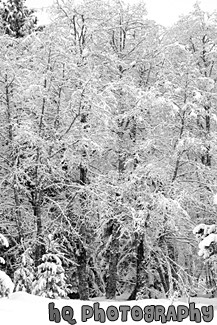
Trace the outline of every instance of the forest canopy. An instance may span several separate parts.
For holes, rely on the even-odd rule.
[[[104,295],[110,299],[127,292],[130,299],[170,297],[176,290],[182,294],[194,292],[204,280],[206,289],[213,290],[216,286],[215,279],[215,258],[202,260],[198,255],[198,244],[192,231],[198,224],[213,225],[216,219],[216,207],[212,198],[217,192],[217,107],[217,13],[205,13],[197,3],[190,14],[181,17],[171,28],[166,28],[147,18],[147,11],[143,3],[128,5],[118,0],[84,0],[78,3],[71,0],[56,1],[52,9],[52,22],[44,28],[38,26],[34,11],[28,9],[23,0],[8,0],[1,9],[0,39],[0,234],[8,241],[9,247],[0,242],[1,269],[13,279],[15,289],[53,298],[77,295],[82,299]]]

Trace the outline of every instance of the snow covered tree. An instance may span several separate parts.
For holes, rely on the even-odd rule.
[[[64,270],[62,266],[62,263],[59,257],[56,254],[49,253],[42,255],[42,263],[38,267],[38,271],[36,279],[33,283],[33,288],[32,293],[41,296],[51,298],[63,298],[67,296],[65,277]]]
[[[208,288],[211,292],[213,297],[216,293],[217,287],[217,276],[216,272],[217,254],[217,226],[214,224],[210,225],[204,224],[199,224],[193,229],[193,233],[198,241],[199,241],[199,248],[198,255],[203,258],[205,266],[206,265],[208,266],[207,271],[206,280],[207,278],[206,284]]]
[[[0,297],[7,297],[12,293],[14,289],[14,285],[11,279],[5,272],[0,270]]]
[[[192,226],[192,222],[203,220],[208,223],[213,223],[216,218],[216,212],[212,202],[212,193],[216,186],[216,121],[215,115],[216,99],[216,83],[215,79],[216,71],[215,37],[216,33],[216,13],[209,15],[196,6],[193,12],[186,16],[182,16],[176,25],[170,28],[163,41],[164,45],[162,49],[165,58],[164,63],[159,73],[159,78],[156,84],[158,95],[162,100],[163,114],[167,117],[166,128],[162,127],[163,115],[161,117],[158,124],[161,128],[161,135],[156,128],[154,138],[162,141],[163,145],[159,149],[163,155],[162,163],[165,163],[167,159],[163,152],[168,152],[170,158],[162,171],[158,177],[167,176],[164,180],[164,193],[161,202],[178,203],[185,213],[185,223],[180,224],[178,214],[174,222],[174,241],[169,243],[168,260],[176,283],[181,282],[177,277],[178,273],[175,264],[185,265],[186,275],[180,270],[181,277],[186,280],[185,284],[191,286],[195,275],[198,261],[194,258],[195,250],[191,242],[191,235],[189,230]],[[161,113],[154,108],[155,115],[157,120]],[[160,240],[157,246],[159,251],[162,243]],[[179,239],[181,245],[175,246]],[[162,251],[165,256],[166,247]],[[169,229],[165,227],[165,233]],[[182,253],[181,247],[186,253]],[[185,241],[190,244],[184,245]],[[152,171],[156,174],[156,169]],[[165,220],[169,221],[166,216]],[[190,228],[186,227],[187,223]],[[156,199],[154,203],[156,207]]]
[[[199,250],[198,255],[203,258],[206,259],[217,253],[217,245],[216,247],[217,241],[217,227],[215,224],[209,225],[203,224],[199,224],[194,228],[193,233],[196,237],[199,242]]]
[[[41,296],[51,298],[65,298],[67,294],[67,289],[65,272],[62,263],[61,258],[57,255],[59,255],[56,251],[55,246],[55,242],[49,237],[49,243],[47,248],[47,252],[42,256],[42,262],[37,268],[37,272],[36,277],[33,283],[33,288],[32,293]]]
[[[9,294],[13,292],[14,288],[14,285],[11,279],[4,271],[0,271],[0,297],[4,297],[9,295]],[[9,247],[9,244],[7,238],[2,234],[0,234],[0,253],[1,251],[1,247]],[[0,264],[5,264],[5,260],[1,257],[0,258]]]
[[[14,273],[14,282],[15,286],[14,290],[17,291],[23,291],[28,293],[32,293],[33,279],[34,281],[35,274],[33,264],[34,266],[34,262],[31,256],[33,254],[32,253],[31,249],[27,249],[21,256],[21,261],[20,266]]]
[[[9,247],[9,244],[7,238],[2,234],[0,234],[0,248],[3,247],[7,247],[5,248]],[[0,256],[0,261],[3,265],[5,263],[4,259]]]
[[[2,19],[3,28],[4,28],[6,34],[12,36],[16,38],[19,38],[24,36],[32,32],[35,28],[37,23],[37,19],[35,15],[34,14],[34,10],[30,9],[28,9],[25,5],[25,0],[9,0],[5,1],[1,1],[0,15]]]
[[[191,224],[203,218],[204,223],[212,223],[215,217],[215,210],[211,201],[211,195],[216,187],[217,159],[216,152],[216,51],[215,46],[216,16],[207,17],[198,8],[167,31],[145,18],[146,11],[143,4],[129,6],[121,1],[85,0],[79,3],[68,0],[56,2],[56,20],[38,34],[33,33],[20,42],[14,37],[22,37],[25,27],[20,27],[0,38],[0,94],[1,99],[0,126],[2,131],[0,135],[0,232],[9,231],[13,247],[10,251],[12,270],[17,264],[17,258],[31,242],[33,253],[32,258],[38,271],[38,279],[34,281],[34,291],[40,294],[46,291],[48,296],[58,295],[58,288],[64,288],[62,258],[57,251],[46,248],[46,233],[53,232],[61,246],[60,250],[70,262],[66,267],[67,281],[74,281],[72,290],[79,291],[80,299],[87,299],[91,295],[106,293],[107,298],[114,298],[117,293],[132,292],[131,299],[171,295],[175,289],[191,285],[195,272],[194,248],[191,241]],[[31,291],[33,265],[26,252],[22,257],[20,267],[15,274],[17,290]],[[16,19],[11,19],[11,30]],[[25,17],[19,14],[23,22]]]

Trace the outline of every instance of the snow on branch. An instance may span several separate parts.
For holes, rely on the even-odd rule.
[[[200,224],[196,226],[193,230],[193,234],[196,235],[201,233],[204,232],[204,229],[206,225],[204,224]]]
[[[217,234],[211,234],[209,235],[202,240],[199,244],[199,249],[205,249],[209,248],[212,243],[217,243]]]
[[[197,225],[193,230],[193,234],[195,235],[197,239],[201,239],[202,240],[209,235],[213,233],[217,233],[217,226],[214,224],[210,225],[202,224],[204,223]]]
[[[215,253],[216,249],[215,245],[217,242],[217,227],[215,224],[209,225],[203,224],[199,224],[193,229],[193,233],[200,242],[199,243],[199,250],[198,255],[203,258],[206,259],[208,258]]]
[[[7,239],[4,235],[0,234],[0,243],[2,246],[9,247],[9,244]]]
[[[213,197],[213,204],[215,204],[216,206],[217,202],[217,195],[216,193]]]
[[[211,234],[217,232],[217,226],[213,224],[214,225],[210,225],[206,226],[206,228],[204,230],[204,235],[206,236]]]
[[[0,297],[10,296],[8,295],[13,292],[14,288],[14,285],[11,279],[5,272],[0,270]],[[9,243],[6,237],[2,234],[0,234],[0,246],[9,247]],[[4,258],[0,257],[0,262],[1,264],[5,264],[5,262]]]
[[[4,297],[7,296],[12,293],[14,289],[14,285],[11,279],[5,272],[0,270],[0,296]]]
[[[5,264],[5,262],[4,258],[0,257],[0,264]]]

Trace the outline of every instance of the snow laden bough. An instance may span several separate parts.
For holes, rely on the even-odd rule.
[[[12,293],[14,289],[14,285],[11,279],[5,272],[0,270],[0,297],[7,297]]]
[[[43,297],[47,297],[52,299],[62,297],[60,298],[65,298],[67,292],[65,279],[65,275],[61,260],[56,254],[50,253],[45,253],[42,258],[42,263],[38,267],[38,275],[37,279],[33,283],[33,288],[32,293]]]
[[[31,257],[32,252],[31,248],[27,248],[23,254],[21,256],[21,262],[18,269],[14,272],[14,278],[15,290],[13,291],[21,291],[29,293],[33,292],[32,291],[32,286],[35,274],[34,269],[34,262],[32,258]]]
[[[14,289],[14,285],[11,279],[5,272],[0,270],[0,297],[8,297],[10,293],[12,293]],[[0,234],[0,248],[3,247],[9,247],[9,244],[7,239],[4,235]],[[5,264],[5,260],[1,257],[0,258],[0,262],[1,264]]]
[[[198,241],[199,241],[199,250],[198,254],[199,256],[205,258],[203,259],[207,259],[211,256],[217,253],[217,226],[213,224],[212,225],[200,224],[194,228],[193,233]]]

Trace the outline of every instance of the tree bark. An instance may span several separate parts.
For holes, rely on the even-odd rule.
[[[78,283],[79,281],[78,287],[79,295],[81,300],[89,300],[89,289],[87,279],[87,261],[86,250],[83,245],[83,244],[79,239],[77,242],[77,250],[78,252],[77,255],[76,254],[78,266],[77,265],[78,277]]]
[[[40,206],[36,203],[33,207],[33,212],[36,219],[37,233],[37,240],[35,252],[35,262],[36,266],[40,265],[42,260],[42,257],[45,253],[45,246],[43,241],[42,230],[43,230],[42,227],[41,210]]]
[[[87,253],[84,244],[86,237],[86,229],[85,222],[83,219],[79,230],[80,236],[81,237],[77,239],[76,244],[77,252],[76,254],[78,266],[77,267],[78,277],[79,283],[78,287],[80,299],[83,300],[89,300],[89,288],[87,276]],[[80,175],[79,179],[80,185],[84,186],[86,185],[88,181],[87,176],[87,168],[81,163],[79,167],[80,171]],[[80,200],[81,214],[85,216],[86,210],[86,193],[84,192],[80,194]],[[84,151],[83,151],[82,156],[85,160],[86,156],[86,152]]]
[[[109,260],[109,268],[108,275],[106,283],[106,298],[109,299],[113,299],[116,297],[117,279],[117,266],[119,258],[119,244],[120,226],[117,220],[113,220],[112,231],[112,236],[111,243],[109,249],[110,249]]]
[[[148,298],[148,293],[147,289],[148,285],[147,268],[149,262],[147,258],[146,264],[144,259],[145,255],[144,250],[144,239],[143,235],[140,239],[138,234],[136,234],[137,247],[136,250],[136,283],[135,287],[128,300],[136,300],[140,295],[144,298]]]

